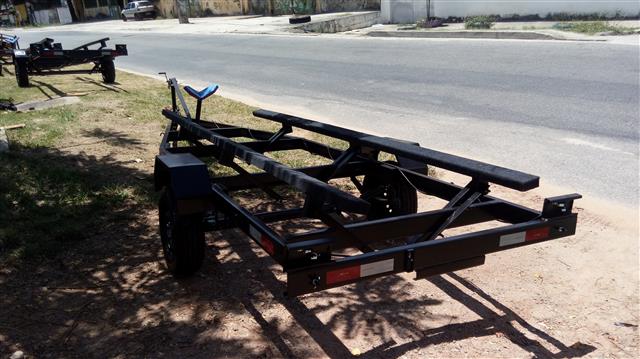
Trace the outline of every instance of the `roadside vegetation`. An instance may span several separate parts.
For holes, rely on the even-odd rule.
[[[472,16],[474,17],[469,17],[465,19],[465,29],[491,29],[495,22],[495,18],[491,16]]]
[[[587,34],[591,35],[599,33],[609,33],[613,35],[622,35],[634,33],[638,29],[626,27],[617,26],[604,21],[591,21],[587,22],[580,22],[558,23],[553,26],[553,29],[564,31],[568,31]]]

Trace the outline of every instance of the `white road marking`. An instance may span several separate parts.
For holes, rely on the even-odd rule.
[[[621,150],[604,145],[583,140],[574,138],[562,138],[562,142],[563,141],[570,144],[590,147],[607,151],[615,152],[628,155],[634,156],[634,154],[633,153]]]

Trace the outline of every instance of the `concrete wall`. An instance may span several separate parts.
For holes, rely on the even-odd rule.
[[[313,21],[309,23],[298,26],[297,28],[306,32],[329,33],[334,33],[347,31],[364,28],[380,22],[380,11],[371,11],[369,12],[360,12],[350,15],[337,17],[331,20],[317,21]]]
[[[266,14],[275,15],[291,14],[291,0],[190,0],[191,12],[191,17],[218,15]],[[380,0],[293,0],[293,6],[296,13],[301,14],[307,14],[331,12],[358,11],[369,10],[380,10]],[[175,0],[155,0],[154,3],[158,9],[160,14],[165,17],[176,17],[175,4]]]
[[[34,15],[36,23],[41,25],[58,24],[64,24],[71,23],[71,16],[68,7],[57,7],[59,8],[54,8],[34,11]]]
[[[363,11],[369,10],[378,11],[380,10],[380,0],[317,0],[316,8],[316,12],[320,13],[335,12]]]
[[[109,6],[103,6],[91,8],[84,8],[84,19],[90,19],[95,18],[98,16],[103,16],[115,18],[120,18],[120,11],[121,11],[119,7],[115,5]]]
[[[602,0],[598,1],[580,0],[551,1],[545,0],[509,1],[462,0],[454,1],[435,0],[434,9],[439,17],[485,15],[489,14],[510,15],[514,14],[525,15],[530,15],[537,14],[541,16],[545,16],[549,13],[558,13],[562,12],[571,13],[606,13],[613,14],[619,11],[628,15],[637,15],[640,11],[640,1],[636,0]]]
[[[215,15],[242,15],[244,10],[248,7],[249,0],[190,0],[190,8],[191,12],[190,17],[199,17]],[[175,8],[175,0],[161,0],[157,1],[153,1],[161,16],[170,18],[177,17],[177,14]]]
[[[510,1],[490,0],[431,0],[432,16],[444,18],[451,17],[461,17],[479,15],[498,15],[507,16],[516,14],[521,15],[538,15],[543,17],[550,13],[558,13],[562,12],[574,14],[605,13],[612,15],[619,12],[625,15],[633,16],[640,14],[640,0],[566,0],[560,1],[538,0],[519,1],[515,0]],[[411,23],[426,16],[426,0],[382,0],[381,7],[382,18],[384,22],[399,23]]]

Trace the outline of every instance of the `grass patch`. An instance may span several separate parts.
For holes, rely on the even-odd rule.
[[[128,236],[130,229],[148,222],[149,213],[155,213],[157,195],[153,188],[153,163],[167,121],[161,114],[161,109],[170,106],[170,93],[163,82],[118,71],[117,83],[107,86],[102,83],[99,75],[33,77],[29,88],[17,88],[11,69],[5,69],[4,76],[0,76],[0,99],[12,99],[14,103],[65,96],[79,96],[80,103],[45,110],[22,113],[0,112],[0,127],[24,122],[25,128],[8,131],[12,152],[0,154],[0,263],[14,263],[43,258],[54,258],[70,250],[92,251],[106,239],[115,240]],[[281,126],[277,123],[257,118],[251,114],[255,108],[214,95],[203,104],[203,118],[258,130],[276,131]],[[310,155],[304,151],[291,151],[266,153],[279,161],[293,167],[303,167],[327,163],[326,159]],[[307,138],[340,149],[347,149],[347,142],[295,128],[293,135]],[[234,171],[210,160],[208,164],[213,176],[234,175]],[[186,97],[189,106],[195,108],[195,100]],[[240,164],[249,171],[255,172],[256,168]]]
[[[82,158],[68,158],[50,150],[31,151],[23,150],[0,155],[0,170],[2,174],[0,181],[0,253],[14,260],[25,258],[52,257],[67,247],[68,243],[91,237],[104,226],[103,220],[123,208],[127,201],[135,198],[136,189],[125,181],[119,184],[99,178],[99,174],[83,171],[73,164]]]
[[[591,21],[589,22],[580,22],[562,23],[558,23],[553,26],[553,29],[564,31],[568,31],[587,34],[592,35],[598,33],[610,33],[616,35],[622,35],[634,33],[637,29],[613,25],[607,22],[603,21]]]
[[[0,99],[10,99],[15,103],[66,96],[80,96],[80,103],[45,110],[22,113],[0,111],[0,127],[24,122],[24,128],[7,132],[11,146],[11,152],[0,154],[0,262],[12,263],[43,258],[54,258],[61,253],[106,234],[117,240],[130,225],[131,217],[155,207],[156,195],[152,186],[152,165],[166,120],[160,114],[161,109],[170,104],[169,92],[163,82],[118,71],[117,83],[109,86],[103,84],[99,75],[33,77],[29,88],[18,88],[11,68],[4,68],[0,79]],[[206,103],[204,111],[224,121],[239,124],[255,121],[251,115],[252,108],[236,102],[215,97]],[[106,227],[114,226],[122,229],[112,234]]]

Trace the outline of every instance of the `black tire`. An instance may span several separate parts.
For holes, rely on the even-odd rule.
[[[295,24],[306,23],[311,21],[311,19],[310,15],[304,15],[300,16],[294,16],[289,18],[289,23],[291,24]]]
[[[14,70],[17,82],[19,87],[25,88],[30,86],[29,85],[28,68],[27,59],[21,58],[20,59],[16,58],[14,61]]]
[[[125,15],[121,15],[122,20],[125,22],[127,22],[127,17]]]
[[[202,227],[202,215],[177,216],[175,202],[170,191],[165,189],[161,197],[159,204],[159,215],[160,233],[165,261],[168,269],[175,277],[185,277],[191,275],[200,269],[204,258],[205,250],[205,236]]]
[[[100,60],[101,72],[103,80],[103,82],[109,84],[114,83],[116,78],[116,74],[115,67],[113,59],[109,58],[104,58]]]
[[[417,190],[403,178],[395,179],[386,178],[376,173],[371,173],[365,176],[362,186],[362,190],[361,197],[371,203],[371,207],[366,219],[371,220],[385,218],[415,213],[417,212]],[[394,161],[389,163],[397,165]]]

